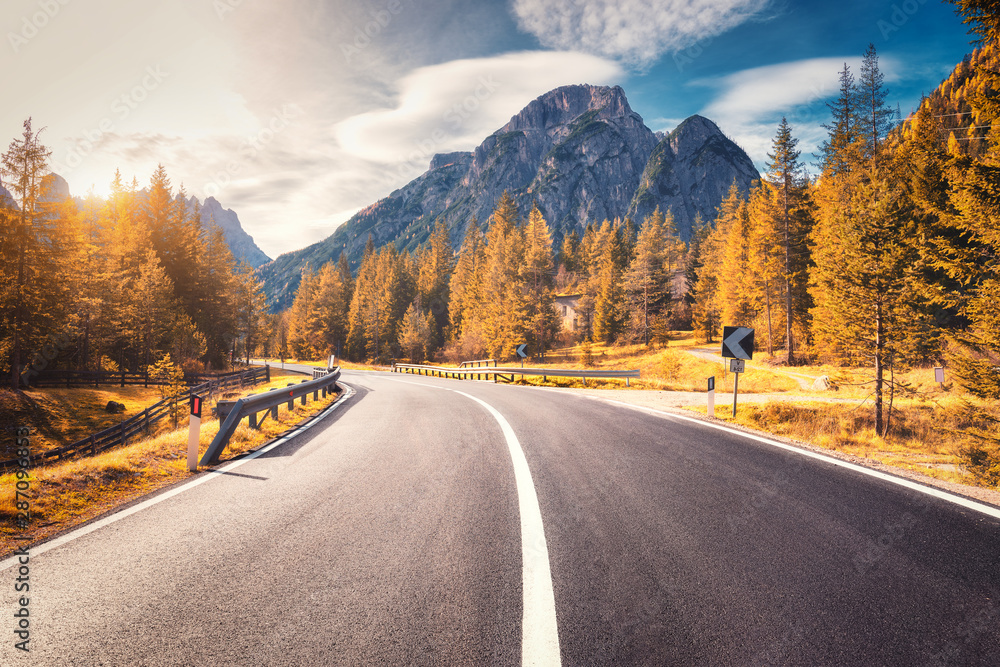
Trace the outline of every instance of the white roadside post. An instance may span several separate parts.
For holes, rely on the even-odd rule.
[[[707,398],[707,415],[711,417],[715,417],[715,376],[707,378],[708,385]]]
[[[200,433],[202,397],[195,395],[190,397],[189,404],[190,409],[189,434],[187,457],[188,469],[192,472],[197,472],[197,467]]]

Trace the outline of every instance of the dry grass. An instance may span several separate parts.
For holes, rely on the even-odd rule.
[[[629,387],[635,389],[651,389],[675,391],[705,391],[708,377],[716,377],[716,388],[719,392],[732,391],[734,377],[722,362],[714,362],[698,358],[684,351],[684,345],[692,342],[686,338],[680,338],[661,348],[648,348],[644,345],[608,345],[601,343],[592,343],[592,369],[640,370],[642,378],[630,380]],[[799,389],[795,380],[777,373],[765,367],[751,365],[740,378],[740,391],[758,393],[786,392]],[[581,361],[581,345],[549,351],[544,362],[534,359],[525,360],[525,365],[534,368],[588,369]],[[518,384],[563,387],[584,387],[583,379],[548,377],[545,381],[539,376],[525,376]],[[624,379],[587,379],[587,388],[625,388]],[[512,362],[499,365],[517,365]]]
[[[14,503],[15,473],[0,475],[0,554],[8,553],[14,548],[13,535],[27,536],[34,542],[84,522],[151,492],[192,476],[186,465],[188,427],[186,414],[177,428],[92,457],[78,458],[31,469],[31,522],[26,532],[14,527],[15,509]],[[334,395],[303,406],[297,400],[293,411],[288,411],[284,404],[280,407],[278,420],[266,419],[257,431],[251,430],[245,420],[237,429],[224,455],[228,459],[258,447],[305,419],[317,413],[337,399]],[[218,431],[219,421],[210,417],[206,405],[200,436],[200,457]],[[272,374],[272,384],[254,387],[255,393],[267,388],[284,387],[293,376]],[[30,438],[32,450],[37,446],[33,434]]]
[[[32,444],[36,451],[41,451],[77,441],[93,433],[115,425],[160,400],[157,388],[130,387],[67,388],[34,389],[18,393],[0,389],[0,423],[21,426],[29,426],[34,430]],[[6,438],[0,444],[0,460],[6,460],[14,457],[13,442]],[[105,406],[112,400],[124,404],[126,408],[125,414],[110,414],[105,411]]]
[[[960,408],[963,399],[952,396],[938,396],[928,393],[923,395],[898,401],[894,407],[893,425],[888,439],[876,435],[871,404],[804,402],[797,403],[777,402],[739,405],[735,421],[731,416],[728,406],[717,406],[716,417],[820,447],[910,470],[950,482],[989,486],[966,469],[967,460],[962,454],[965,439],[957,432],[964,426]],[[704,414],[705,408],[688,408]]]
[[[358,363],[337,359],[338,366],[347,370],[385,370],[388,366],[369,363]],[[319,367],[326,367],[328,359],[294,359],[286,358],[283,363],[290,364],[295,364]],[[264,359],[256,359],[256,361],[261,361],[270,365],[273,372],[276,368],[280,370],[282,361],[276,358],[268,358]]]

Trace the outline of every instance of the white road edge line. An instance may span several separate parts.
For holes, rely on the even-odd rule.
[[[282,436],[273,442],[217,469],[208,470],[201,476],[189,482],[121,511],[89,524],[48,542],[29,548],[32,559],[44,553],[168,499],[173,497],[205,482],[216,478],[216,474],[232,470],[272,450],[311,428],[355,393],[354,389],[348,385],[341,384],[345,389],[344,395],[322,412],[313,417],[307,425],[297,429],[286,436]],[[0,562],[0,572],[18,564],[18,557],[14,556]]]
[[[721,425],[708,422],[697,418],[665,412],[654,408],[640,406],[601,397],[593,397],[599,400],[654,414],[659,416],[691,422],[710,428],[720,430],[791,452],[829,463],[919,492],[995,518],[1000,519],[1000,509],[932,487],[833,457],[797,447]]]
[[[559,666],[561,662],[554,594],[549,560],[540,507],[528,464],[522,448],[512,428],[503,415],[490,405],[478,398],[459,390],[451,390],[482,405],[494,418],[500,426],[507,443],[513,465],[518,498],[521,529],[523,606],[522,627],[522,666]]]
[[[480,404],[490,413],[499,425],[507,443],[513,466],[518,497],[521,530],[523,611],[522,620],[522,665],[552,667],[561,665],[561,660],[554,595],[547,546],[538,498],[524,452],[511,426],[499,411],[481,399],[459,390],[403,378],[385,378],[391,381],[454,392]]]

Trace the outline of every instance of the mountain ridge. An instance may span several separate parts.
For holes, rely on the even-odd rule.
[[[687,240],[696,214],[710,221],[734,179],[744,192],[759,175],[748,156],[710,120],[693,115],[667,135],[655,134],[631,108],[622,88],[581,84],[558,88],[534,99],[472,151],[433,155],[426,172],[355,214],[325,240],[281,256],[258,269],[273,309],[289,305],[306,264],[316,268],[345,252],[354,265],[358,262],[370,233],[377,247],[393,241],[400,250],[410,251],[426,240],[436,219],[444,218],[453,246],[458,247],[471,220],[485,224],[501,194],[508,190],[524,216],[535,203],[552,229],[556,243],[572,230],[582,231],[586,224],[631,216],[638,222],[658,206],[673,213],[680,235]]]

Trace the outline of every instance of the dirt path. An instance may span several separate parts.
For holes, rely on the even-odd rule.
[[[813,376],[802,373],[798,373],[768,366],[766,370],[779,374],[791,377],[797,381],[801,389],[806,390],[810,390],[813,384],[820,376]],[[716,351],[716,348],[692,348],[682,350],[699,358],[715,362],[725,362],[720,352]]]

